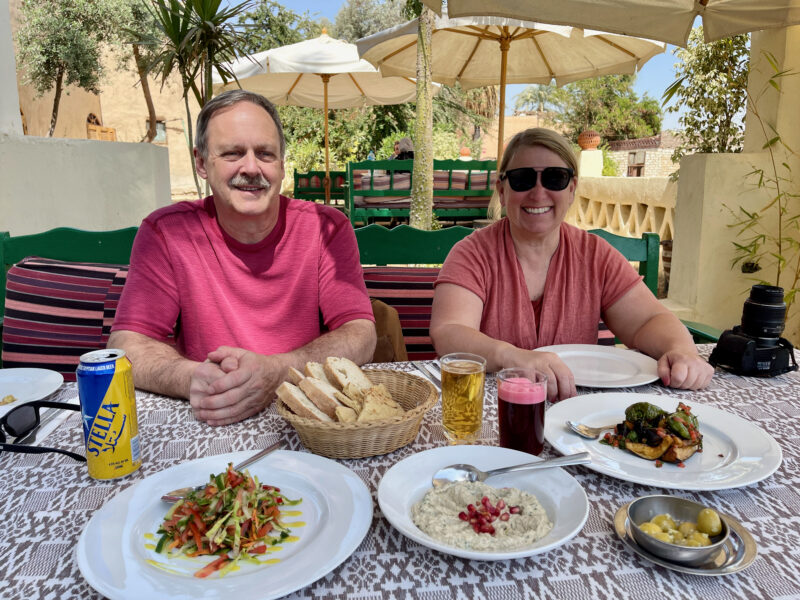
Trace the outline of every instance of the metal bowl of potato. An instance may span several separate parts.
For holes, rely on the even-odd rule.
[[[691,566],[701,565],[709,561],[721,551],[729,536],[729,528],[724,518],[711,508],[687,499],[665,495],[654,495],[639,498],[629,504],[627,514],[633,538],[642,548],[655,555],[666,560]]]

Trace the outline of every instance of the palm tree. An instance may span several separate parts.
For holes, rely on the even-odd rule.
[[[528,86],[516,97],[515,106],[515,110],[530,110],[535,109],[537,113],[537,126],[541,125],[540,121],[542,113],[550,106],[557,104],[558,94],[557,88],[552,85],[533,84]]]
[[[432,226],[433,192],[433,153],[431,43],[433,24],[433,11],[422,5],[419,15],[419,24],[417,50],[417,87],[415,133],[415,143],[409,224],[419,229],[430,230]]]
[[[236,58],[238,48],[244,47],[245,42],[243,34],[236,29],[235,21],[238,16],[251,8],[251,0],[247,0],[234,6],[221,8],[222,0],[149,0],[147,7],[155,23],[159,36],[138,41],[152,45],[154,49],[154,57],[146,69],[161,80],[162,86],[175,70],[180,74],[187,117],[187,134],[190,153],[193,146],[192,118],[189,103],[189,92],[193,93],[201,109],[212,96],[212,73],[215,68],[223,79],[234,79],[233,74],[223,64]],[[193,161],[192,170],[199,197],[203,195]]]

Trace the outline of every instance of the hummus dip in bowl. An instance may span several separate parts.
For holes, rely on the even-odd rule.
[[[398,462],[385,473],[378,487],[378,503],[382,513],[393,526],[406,537],[437,551],[468,559],[483,560],[502,560],[526,557],[545,552],[565,543],[580,532],[588,518],[589,506],[585,492],[578,482],[564,469],[558,468],[536,471],[509,473],[491,478],[486,483],[491,492],[485,494],[495,509],[502,494],[512,493],[507,488],[535,497],[544,512],[541,523],[546,519],[553,526],[535,541],[513,539],[500,542],[499,547],[488,547],[496,542],[483,542],[487,547],[472,546],[472,542],[460,545],[456,538],[443,541],[428,533],[414,522],[414,509],[432,488],[431,478],[437,470],[452,464],[466,462],[484,470],[531,462],[532,456],[526,453],[493,446],[447,446],[416,453]],[[461,504],[462,498],[458,497],[452,504],[458,507],[453,518],[459,520],[458,513],[464,511],[472,499]],[[491,523],[497,536],[498,529],[496,520]],[[484,533],[479,536],[484,539],[493,537]],[[509,506],[525,506],[522,501]],[[525,529],[535,529],[526,524]],[[471,527],[467,520],[465,527]]]
[[[459,482],[436,488],[431,488],[420,501],[412,507],[412,519],[415,525],[434,539],[447,545],[471,550],[494,551],[513,550],[530,545],[545,536],[553,527],[544,509],[534,495],[515,488],[504,488],[496,489],[482,482]]]

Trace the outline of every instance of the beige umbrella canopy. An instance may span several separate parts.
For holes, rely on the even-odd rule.
[[[625,35],[639,36],[685,46],[696,16],[701,16],[706,41],[713,41],[734,35],[763,29],[778,28],[800,23],[800,0],[539,0],[447,0],[447,11],[451,17],[478,16],[494,16],[523,19],[602,30]],[[442,14],[442,0],[421,0],[438,14]]]
[[[355,45],[332,38],[324,33],[317,38],[273,49],[238,59],[226,65],[238,81],[223,83],[215,72],[214,93],[241,87],[261,94],[277,105],[292,105],[324,109],[325,168],[326,172],[325,188],[327,204],[330,200],[328,125],[328,109],[397,104],[414,100],[416,96],[416,83],[408,77],[385,77],[367,61],[359,59]]]
[[[633,73],[653,56],[664,51],[665,44],[642,39],[590,31],[569,27],[492,17],[449,18],[444,17],[435,18],[432,36],[432,77],[434,81],[451,85],[458,81],[465,89],[500,84],[500,108],[497,157],[499,162],[502,152],[505,103],[505,87],[507,83],[534,83],[562,85],[577,80],[609,74]],[[362,57],[379,68],[385,76],[412,76],[416,71],[417,20],[415,20],[359,40],[356,44]]]

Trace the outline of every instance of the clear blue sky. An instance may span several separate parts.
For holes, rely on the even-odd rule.
[[[671,54],[675,46],[667,46],[665,53],[655,56],[648,61],[637,76],[634,89],[640,96],[646,93],[650,96],[660,101],[662,95],[667,86],[675,80],[674,70],[673,66],[677,58]],[[290,0],[282,3],[293,11],[300,13],[308,11],[313,18],[326,17],[334,23],[336,15],[346,0]],[[507,89],[507,107],[506,114],[513,112],[514,97],[524,89],[525,85],[509,85]],[[677,113],[665,113],[662,128],[667,129],[678,128]]]

